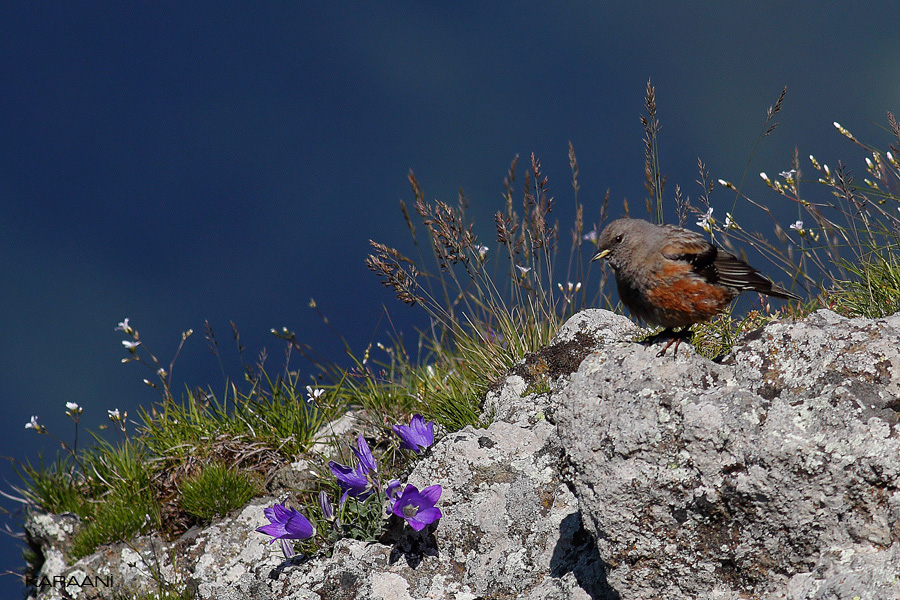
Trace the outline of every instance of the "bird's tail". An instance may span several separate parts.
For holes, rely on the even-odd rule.
[[[755,291],[770,296],[787,300],[801,300],[801,297],[774,283],[748,264],[729,253],[720,250],[714,263],[719,282],[724,285],[746,291]]]

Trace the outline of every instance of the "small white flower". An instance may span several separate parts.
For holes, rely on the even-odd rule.
[[[34,429],[39,431],[41,428],[37,421],[38,417],[36,416],[32,416],[30,420],[25,426],[26,429]]]
[[[789,228],[795,230],[799,231],[803,230],[803,226],[804,224],[802,220],[799,220],[789,226]]]
[[[115,329],[115,331],[122,331],[130,335],[134,333],[134,329],[129,325],[129,319],[125,318],[122,322],[118,323],[118,325]]]
[[[583,236],[583,241],[588,241],[595,244],[597,240],[598,236],[596,229],[593,229]]]
[[[66,409],[67,407],[66,415],[73,419],[77,423],[81,414],[83,410],[77,403],[73,402],[66,402]]]
[[[580,290],[581,286],[581,282],[572,283],[574,282],[567,282],[565,289],[561,283],[558,283],[557,285],[560,291],[565,293],[567,297]]]
[[[712,216],[713,208],[709,207],[707,211],[696,224],[706,232],[710,232],[714,220]]]
[[[869,170],[874,170],[875,167],[871,159],[867,157],[866,156],[865,161]]]
[[[523,267],[519,265],[516,265],[516,267],[523,275],[528,273],[531,269],[529,266],[529,268]]]
[[[790,184],[794,182],[796,173],[796,170],[792,169],[788,171],[781,172],[780,175],[786,182]]]
[[[719,179],[718,182],[721,186],[731,189],[735,189],[734,185],[730,182],[723,179]]]
[[[475,248],[478,254],[480,259],[484,259],[489,249],[487,246],[481,245],[476,245]]]
[[[125,348],[131,352],[134,352],[141,342],[139,341],[126,340],[122,340],[122,344]]]
[[[318,400],[324,393],[325,391],[324,389],[318,388],[313,389],[311,386],[306,386],[307,393],[308,399],[311,402]]]
[[[730,213],[726,213],[726,216],[724,221],[724,225],[726,229],[734,228],[737,226]]]
[[[108,415],[109,419],[115,422],[119,421],[122,417],[120,412],[117,408],[113,410],[108,410]]]
[[[771,183],[769,178],[765,172],[761,172],[760,175],[761,178],[768,184],[770,184]]]

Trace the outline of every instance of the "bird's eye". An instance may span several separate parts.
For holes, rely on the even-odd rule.
[[[616,236],[614,241],[618,244],[619,243],[623,240],[623,236],[624,235],[620,234]]]

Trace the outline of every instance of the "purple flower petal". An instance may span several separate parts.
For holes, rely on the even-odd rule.
[[[285,558],[290,558],[296,555],[296,553],[293,548],[293,545],[286,539],[282,538],[280,541],[282,552]]]
[[[359,461],[359,465],[363,467],[368,471],[378,472],[378,468],[367,443],[362,435],[360,434],[357,441],[357,449],[353,450]]]
[[[439,485],[435,485],[424,488],[420,493],[420,494],[427,503],[433,506],[438,502],[442,493],[442,487]]]
[[[278,539],[286,533],[285,529],[283,524],[277,523],[271,523],[257,528],[256,531],[268,535],[273,536],[273,539],[269,541],[271,543]]]
[[[278,539],[306,539],[312,537],[315,531],[311,523],[300,513],[294,509],[290,509],[280,504],[276,504],[271,507],[264,509],[264,514],[269,519],[270,524],[258,527],[256,531],[272,536],[271,543]]]
[[[416,516],[406,520],[415,531],[420,531],[443,516],[439,508],[434,507],[428,508],[419,511]]]
[[[407,485],[404,491],[394,503],[391,509],[392,513],[404,519],[418,532],[441,517],[441,511],[434,506],[440,496],[441,490],[440,486],[430,486],[421,492],[413,485]]]
[[[333,507],[326,491],[322,490],[319,494],[318,499],[318,503],[321,510],[326,521],[330,521],[334,519],[334,512]]]
[[[416,414],[412,418],[409,426],[397,425],[392,426],[393,431],[401,438],[401,447],[420,453],[425,449],[432,445],[434,440],[433,431],[433,421],[430,421],[426,424],[422,415]]]
[[[388,500],[392,502],[396,502],[400,495],[400,488],[402,484],[399,480],[393,479],[388,484],[385,490],[385,494]]]
[[[367,476],[368,470],[361,464],[354,469],[330,460],[329,467],[336,479],[339,486],[343,493],[341,502],[343,503],[348,495],[358,498],[363,499],[371,495],[370,484],[369,480]]]

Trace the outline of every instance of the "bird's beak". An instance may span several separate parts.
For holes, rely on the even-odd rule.
[[[594,256],[591,260],[591,262],[601,259],[606,258],[606,256],[610,253],[610,249],[605,249],[601,251],[600,251],[596,254]]]

